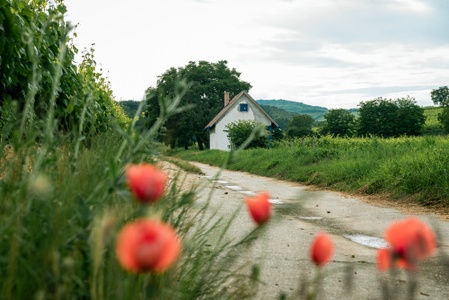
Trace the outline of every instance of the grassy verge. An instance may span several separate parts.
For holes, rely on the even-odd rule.
[[[192,164],[187,161],[171,157],[164,156],[164,157],[159,158],[162,160],[171,163],[175,165],[184,171],[196,174],[203,174],[203,173],[200,168]]]
[[[286,141],[271,149],[249,149],[242,152],[229,164],[228,169],[246,171],[251,173],[325,187],[342,191],[367,194],[386,193],[396,198],[412,197],[424,204],[448,204],[449,190],[449,179],[448,175],[449,159],[446,150],[449,146],[449,138],[440,136],[386,139],[374,138],[335,138],[325,137],[318,139],[311,139]],[[226,152],[216,150],[202,151],[194,151],[176,150],[169,154],[180,158],[220,166],[225,160],[227,156]]]

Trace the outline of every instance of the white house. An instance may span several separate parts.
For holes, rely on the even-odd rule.
[[[209,131],[210,135],[210,149],[216,149],[228,151],[231,149],[229,147],[230,143],[225,130],[227,124],[241,120],[252,120],[264,124],[271,129],[278,127],[277,123],[267,114],[247,92],[243,91],[230,100],[229,92],[224,92],[224,108],[206,125],[205,129]]]

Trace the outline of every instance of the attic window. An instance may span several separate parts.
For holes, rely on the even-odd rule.
[[[248,104],[246,103],[241,103],[239,106],[239,111],[243,112],[247,112],[248,110]]]

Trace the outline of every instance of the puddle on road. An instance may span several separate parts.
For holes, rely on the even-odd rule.
[[[238,191],[243,194],[250,196],[255,196],[258,194],[252,191],[245,190],[241,187],[236,185],[229,185],[228,186],[229,182],[223,180],[215,179],[214,180],[212,176],[203,176],[201,177],[206,178],[212,181],[223,185],[227,188],[236,191]],[[284,202],[278,199],[269,199],[269,202],[273,204],[280,204],[284,203]]]
[[[306,216],[302,216],[298,217],[299,219],[308,220],[321,220],[324,218],[320,217]]]
[[[250,196],[255,196],[258,194],[252,191],[243,190],[241,191],[240,192],[240,193]],[[270,203],[275,204],[280,204],[285,203],[279,199],[271,199],[270,197],[269,201]]]
[[[244,189],[239,186],[235,185],[229,185],[224,187],[228,188],[232,190],[239,191],[240,191]]]
[[[273,204],[281,204],[284,202],[278,199],[269,199],[269,202]]]
[[[253,196],[258,195],[254,192],[245,190],[244,191],[240,191],[240,193],[250,196]]]
[[[344,237],[352,241],[368,247],[379,249],[382,248],[387,248],[388,244],[385,240],[381,238],[364,235],[359,234],[355,234],[353,235],[344,235]]]
[[[229,184],[229,182],[222,180],[212,180],[215,182],[221,184]]]

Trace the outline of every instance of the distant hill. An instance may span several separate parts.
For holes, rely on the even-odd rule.
[[[128,117],[132,119],[135,115],[141,102],[142,101],[128,100],[124,100],[122,101],[117,101],[116,103],[122,107],[124,112]],[[136,123],[136,127],[139,128],[143,128],[144,124],[143,126],[144,121],[140,118],[139,118]],[[144,111],[145,110],[145,106],[144,106],[142,111]]]
[[[117,104],[120,105],[123,109],[125,113],[129,118],[133,118],[134,117],[141,102],[142,101],[128,100],[125,100],[121,101],[117,101]]]
[[[299,114],[307,114],[313,117],[316,121],[320,121],[324,120],[323,117],[328,111],[328,109],[324,107],[308,105],[301,102],[290,101],[288,100],[278,99],[280,100],[255,100],[259,105],[263,105],[272,106],[282,109],[288,112]]]
[[[293,112],[287,111],[281,108],[275,107],[277,106],[265,105],[260,105],[264,110],[280,127],[280,128],[285,129],[287,125],[292,118],[298,114]]]

